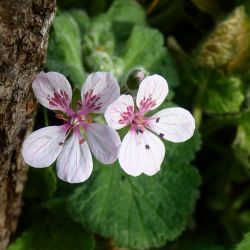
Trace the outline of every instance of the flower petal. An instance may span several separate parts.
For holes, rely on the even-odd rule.
[[[78,183],[83,182],[88,179],[91,174],[93,169],[93,165],[92,156],[88,146],[87,142],[80,143],[80,135],[73,133],[68,140],[63,148],[61,153],[58,158],[56,166],[57,168],[57,176],[62,180],[71,183]]]
[[[46,127],[38,130],[29,135],[25,140],[23,144],[22,150],[22,154],[25,162],[32,167],[41,168],[50,166],[56,159],[60,153],[66,136],[66,132],[62,126],[49,126],[51,127]]]
[[[59,110],[67,113],[70,109],[70,104],[72,97],[72,91],[71,86],[65,76],[59,73],[55,72],[47,72],[49,73],[40,72],[37,76],[33,82],[32,86],[34,93],[40,104],[52,110]]]
[[[83,108],[86,112],[99,113],[104,113],[106,110],[108,105],[115,101],[119,96],[120,94],[120,88],[116,80],[112,74],[111,73],[103,72],[97,72],[89,75],[83,85],[81,92],[82,100],[83,104]]]
[[[137,176],[144,172],[147,175],[151,176],[157,173],[160,169],[160,167],[164,158],[165,152],[165,148],[163,143],[156,135],[145,129],[143,133],[136,133],[135,131],[131,131],[127,133],[122,142],[121,147],[119,153],[119,162],[123,170],[128,174],[133,176]]]
[[[156,75],[149,76],[144,79],[140,84],[139,89],[137,95],[136,103],[138,108],[144,113],[150,110],[156,109],[156,108],[160,106],[166,97],[168,93],[168,85],[165,79],[159,75],[155,74]]]
[[[90,148],[92,152],[95,156],[97,160],[105,164],[110,164],[117,160],[118,155],[118,151],[121,143],[120,138],[117,132],[112,128],[106,125],[103,125],[94,123],[90,125],[89,126],[86,131],[87,135],[87,140],[89,144]]]
[[[168,108],[160,111],[151,117],[149,119],[149,123],[147,127],[159,135],[160,137],[173,142],[182,142],[187,140],[192,137],[193,134],[195,129],[195,121],[193,117],[190,112],[182,108]]]
[[[108,107],[104,115],[107,122],[109,126],[115,129],[120,129],[129,124],[129,123],[133,116],[134,110],[134,102],[132,96],[128,95],[121,95],[119,98],[110,105]]]

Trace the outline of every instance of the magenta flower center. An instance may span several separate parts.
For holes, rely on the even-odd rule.
[[[143,133],[145,129],[145,127],[148,123],[147,119],[144,115],[139,112],[136,112],[131,122],[131,130],[136,132],[139,133]]]
[[[71,126],[75,127],[80,126],[82,122],[87,121],[87,120],[86,116],[82,115],[75,114],[71,117],[69,123],[70,121]]]
[[[63,126],[65,130],[67,137],[70,133],[74,133],[78,135],[80,144],[84,143],[84,142],[86,138],[86,132],[85,132],[89,125],[90,124],[92,123],[92,120],[90,116],[88,115],[84,115],[80,113],[75,113],[75,111],[72,115],[64,114],[66,115],[60,114],[56,114],[56,117],[64,121],[65,123]],[[64,144],[61,142],[58,144],[61,146]]]

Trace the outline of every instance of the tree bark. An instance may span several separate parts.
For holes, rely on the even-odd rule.
[[[0,250],[6,249],[11,234],[15,231],[22,204],[21,197],[26,177],[27,168],[24,163],[20,151],[23,139],[32,129],[34,112],[36,108],[36,102],[33,95],[31,87],[32,82],[37,72],[40,71],[43,65],[46,53],[49,27],[54,17],[56,5],[55,0],[0,0]]]

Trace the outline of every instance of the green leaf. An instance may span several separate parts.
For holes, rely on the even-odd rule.
[[[122,75],[123,69],[123,62],[120,58],[115,55],[115,51],[116,41],[112,28],[112,23],[108,21],[101,19],[93,21],[88,31],[83,39],[83,55],[85,62],[89,68],[93,71],[107,71],[111,72],[116,76]]]
[[[135,26],[133,29],[126,46],[125,51],[123,57],[125,65],[125,71],[129,71],[137,67],[143,66],[149,70],[157,63],[162,59],[165,54],[166,56],[166,50],[163,45],[164,45],[164,40],[162,34],[158,31],[154,29],[142,26]]]
[[[49,168],[37,169],[33,168],[29,168],[28,175],[28,179],[25,186],[24,193],[24,197],[29,199],[36,198],[47,198],[52,197],[56,190],[57,184],[57,179],[54,172],[53,171],[52,167],[47,167]]]
[[[170,87],[175,87],[179,85],[180,83],[179,77],[174,61],[171,56],[168,50],[166,50],[161,61],[152,66],[151,71],[151,72],[159,74],[166,78],[168,83]]]
[[[94,240],[92,235],[87,232],[78,224],[71,221],[67,216],[61,204],[54,204],[50,209],[52,211],[39,210],[36,216],[32,217],[37,220],[32,221],[32,225],[19,236],[8,248],[8,250],[53,250],[57,249],[64,250],[74,249],[81,250],[90,250],[94,249]],[[62,209],[64,212],[60,213]]]
[[[237,245],[236,250],[249,250],[250,248],[250,233],[246,233],[244,236],[244,239]]]
[[[195,246],[189,249],[192,250],[225,250],[227,249],[221,246],[211,245],[207,245],[209,246]]]
[[[235,154],[236,157],[241,164],[248,169],[250,169],[250,122],[249,124],[250,116],[250,112],[246,112],[239,121],[239,125],[237,129],[237,132],[236,137],[233,143],[233,147]]]
[[[85,53],[90,53],[95,50],[98,51],[104,51],[111,55],[114,51],[115,45],[115,38],[113,33],[112,32],[112,23],[108,21],[102,20],[98,21],[94,21],[92,22],[88,32],[84,38],[83,41],[83,49]]]
[[[248,16],[249,18],[250,14],[250,2],[247,0],[236,0],[237,5],[244,5],[246,12],[246,13]]]
[[[195,152],[199,150],[201,146],[201,137],[200,133],[197,131],[192,135],[194,136],[187,141],[182,143],[174,143],[164,140],[164,142],[166,149],[166,155],[164,161],[167,164],[174,164],[175,162],[187,164],[195,158]]]
[[[236,6],[230,13],[223,21],[218,22],[213,32],[207,37],[205,42],[201,46],[200,50],[197,57],[197,62],[203,67],[209,68],[213,69],[218,68],[226,69],[227,72],[239,71],[240,70],[244,71],[250,67],[248,67],[249,53],[249,21],[245,10],[245,6]]]
[[[173,61],[166,47],[164,47],[164,40],[162,34],[158,31],[154,29],[142,26],[134,26],[124,50],[123,56],[124,64],[124,71],[125,75],[135,69],[143,67],[146,71],[150,71],[152,74],[157,73],[165,77],[169,85],[169,86],[174,87],[179,84],[179,79],[178,74]],[[173,96],[173,92],[172,88],[171,88],[167,98],[169,101]]]
[[[210,81],[207,86],[207,90],[205,90],[204,95],[204,100],[203,105],[204,109],[208,112],[220,114],[238,112],[242,103],[244,100],[244,95],[242,91],[242,83],[240,79],[241,78],[233,77],[220,77],[222,78],[215,79]]]
[[[108,12],[105,14],[109,20],[115,21],[126,22],[137,24],[144,24],[145,22],[145,12],[141,5],[134,0],[115,0]]]
[[[65,13],[61,13],[57,15],[53,23],[53,28],[49,39],[49,43],[47,57],[47,66],[50,71],[56,71],[61,73],[67,76],[72,82],[74,86],[81,86],[86,75],[82,63],[81,38],[80,31],[76,21],[70,14]]]
[[[184,249],[187,250],[230,250],[225,248],[225,247],[217,245],[193,245],[195,244],[192,245],[188,248]]]
[[[216,232],[212,232],[208,231],[202,233],[200,232],[190,230],[187,234],[182,237],[180,237],[175,241],[171,243],[168,244],[166,248],[168,250],[230,250],[232,249],[221,245],[217,243],[215,239],[213,239]]]
[[[194,208],[195,201],[199,195],[198,187],[200,183],[200,177],[197,171],[194,167],[187,165],[174,165],[162,166],[162,170],[157,175],[150,177],[144,175],[139,177],[131,177],[123,173],[117,162],[111,166],[105,166],[95,163],[96,170],[88,181],[81,187],[75,190],[68,203],[69,212],[74,220],[81,223],[92,231],[105,237],[109,237],[115,240],[118,245],[130,248],[143,249],[162,246],[167,241],[173,240],[180,235],[185,228],[189,218]]]
[[[73,10],[72,10],[68,12],[67,13],[71,15],[74,19],[78,25],[79,28],[81,32],[81,36],[83,36],[85,34],[89,27],[90,23],[90,21],[88,15],[84,11],[77,9]]]

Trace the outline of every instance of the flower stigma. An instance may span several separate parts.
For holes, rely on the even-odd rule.
[[[136,131],[137,135],[139,133],[143,133],[144,129],[145,131],[145,127],[147,124],[147,122],[144,116],[139,113],[136,113],[134,116],[132,121],[131,122],[131,129],[132,131]]]
[[[79,144],[83,144],[85,142],[86,138],[86,129],[89,125],[89,124],[93,123],[93,121],[90,115],[91,114],[83,114],[80,112],[72,112],[72,114],[70,115],[63,113],[56,113],[55,117],[60,120],[64,121],[65,124],[63,125],[66,131],[67,138],[71,133],[74,133],[78,135],[80,139],[79,140]],[[58,144],[59,146],[63,146],[64,144],[63,142],[59,142]]]

